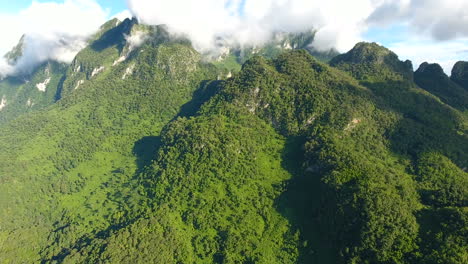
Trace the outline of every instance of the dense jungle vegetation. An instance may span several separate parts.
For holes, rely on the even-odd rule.
[[[415,73],[410,61],[403,62],[391,51],[374,43],[359,43],[350,51],[326,62],[332,53],[320,54],[304,49],[304,42],[313,41],[313,35],[285,36],[297,49],[277,51],[268,46],[259,54],[242,57],[232,54],[214,63],[207,61],[184,39],[171,37],[164,27],[139,26],[135,20],[112,21],[104,25],[85,49],[80,52],[70,66],[49,63],[39,67],[28,84],[13,78],[0,81],[0,95],[12,102],[0,112],[0,263],[422,263],[468,263],[468,90],[466,86],[468,67],[460,61],[449,78],[438,65],[423,64]],[[127,36],[145,33],[145,41],[139,46],[132,45]],[[50,76],[45,93],[35,88]],[[37,108],[26,108],[28,100],[37,102]]]

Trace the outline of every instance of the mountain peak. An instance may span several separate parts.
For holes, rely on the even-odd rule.
[[[416,72],[416,73],[421,74],[427,74],[435,76],[444,77],[448,77],[444,72],[442,67],[439,64],[435,63],[431,63],[425,62],[421,64]]]
[[[342,60],[346,60],[347,62],[358,63],[374,63],[381,64],[385,62],[389,57],[393,59],[397,59],[397,56],[392,52],[386,48],[377,44],[378,43],[372,43],[360,42],[355,45],[353,49],[352,49],[347,53],[341,56],[337,56],[333,61]]]
[[[458,84],[468,90],[468,62],[466,61],[458,61],[454,66],[452,70],[451,77],[452,81],[456,82]]]
[[[390,50],[376,43],[361,42],[353,46],[355,47],[348,52],[337,56],[330,61],[330,65],[352,72],[357,79],[365,79],[370,76],[380,78],[386,76],[389,78],[393,78],[395,72],[398,76],[402,76],[406,79],[412,79],[413,71],[413,67],[411,61],[408,60],[404,62],[399,60],[398,56]],[[359,65],[357,69],[351,69],[356,67],[350,65]],[[377,73],[375,69],[381,69]],[[371,68],[375,70],[370,71],[368,70]],[[384,75],[381,71],[385,71]],[[391,74],[385,74],[390,72]]]
[[[423,62],[413,76],[416,84],[420,87],[438,97],[445,103],[453,107],[463,111],[466,109],[466,103],[468,99],[468,93],[456,83],[450,80],[450,78],[445,73],[440,65],[436,63],[431,63]]]
[[[10,65],[12,65],[16,64],[16,63],[23,54],[25,47],[25,34],[24,36],[23,34],[18,43],[15,47],[12,48],[12,50],[5,54],[4,57]]]
[[[401,64],[402,62],[395,53],[388,49],[376,43],[360,42],[355,45],[353,49],[346,53],[338,56],[333,59],[331,63],[339,63],[340,61],[344,61],[352,63],[360,63],[383,64]],[[408,60],[404,62],[408,68],[409,65],[412,67],[411,61]]]

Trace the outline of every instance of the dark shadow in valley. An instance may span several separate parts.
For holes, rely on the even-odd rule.
[[[197,89],[193,92],[191,100],[183,105],[181,107],[178,114],[165,125],[169,124],[180,117],[190,117],[195,115],[203,104],[209,100],[213,96],[219,92],[221,86],[220,85],[221,81],[204,80],[199,85]],[[135,142],[133,149],[133,154],[135,155],[138,169],[137,174],[139,174],[145,167],[149,166],[156,157],[156,155],[162,145],[161,136],[146,136]]]
[[[416,215],[419,226],[419,236],[421,239],[419,242],[420,251],[422,252],[423,259],[426,258],[430,261],[423,263],[432,263],[435,258],[441,259],[443,257],[447,260],[447,255],[444,256],[444,253],[440,254],[440,252],[447,252],[447,247],[453,247],[453,241],[462,241],[466,236],[466,222],[462,207],[430,207],[420,210]],[[445,234],[442,237],[441,234]]]
[[[161,145],[161,136],[146,136],[135,142],[133,149],[133,153],[135,156],[138,169],[137,173],[141,172],[146,166],[150,165],[154,158],[155,158],[158,151]]]
[[[105,32],[96,40],[89,46],[96,52],[100,52],[112,46],[116,45],[120,52],[122,51],[126,43],[125,36],[129,34],[132,27],[136,22],[136,20],[125,19],[124,21],[117,26],[112,28]]]
[[[192,99],[181,107],[178,114],[165,125],[169,124],[180,117],[190,117],[195,115],[203,104],[209,100],[213,96],[219,92],[221,86],[220,85],[221,81],[203,80],[198,87],[192,94]],[[156,157],[159,150],[162,145],[161,136],[146,136],[135,142],[132,152],[135,156],[138,169],[136,173],[136,178],[144,169],[144,168],[150,165]]]
[[[299,230],[301,244],[298,246],[300,255],[297,263],[335,263],[333,256],[334,253],[327,239],[327,234],[320,228],[320,215],[323,197],[321,187],[320,175],[317,174],[314,169],[303,167],[304,161],[304,145],[306,141],[306,137],[290,137],[287,142],[282,155],[282,165],[293,177],[287,182],[286,189],[275,201],[275,206],[280,213],[289,221],[292,227],[290,231],[292,234]]]
[[[200,83],[198,88],[193,92],[192,96],[192,100],[182,106],[176,118],[179,117],[188,117],[193,116],[197,113],[201,106],[219,92],[221,88],[221,83],[224,81],[214,80],[205,80]]]
[[[68,75],[64,74],[59,81],[56,92],[54,96],[54,100],[55,102],[59,101],[62,97],[63,88],[66,78],[67,80],[67,76]]]
[[[129,189],[135,190],[142,187],[147,196],[142,198],[151,201],[155,198],[153,193],[154,185],[153,176],[150,167],[156,158],[159,151],[163,144],[160,136],[145,136],[135,142],[133,147],[132,152],[136,159],[137,170],[131,173],[132,179],[125,183],[123,187]],[[88,234],[76,239],[70,248],[62,248],[61,252],[56,252],[53,256],[42,262],[43,263],[57,262],[61,264],[68,256],[74,252],[79,252],[93,246],[93,241],[104,241],[120,230],[125,228],[139,219],[151,216],[151,210],[145,210],[145,212],[135,211],[131,209],[125,213],[129,214],[124,217],[126,220],[112,225],[94,234]],[[179,112],[174,119],[168,122],[168,124],[179,117],[187,117],[194,116],[202,105],[218,92],[221,86],[219,84],[223,81],[207,81],[202,81],[194,92],[190,101],[182,106]],[[115,193],[111,195],[117,196],[117,201],[126,203],[128,198],[123,193]],[[111,173],[120,174],[127,174],[126,168],[118,168]],[[57,226],[57,233],[62,232],[66,232],[73,226],[67,226],[63,228]],[[106,249],[104,243],[97,251],[98,256]],[[52,244],[60,244],[60,235],[57,235],[57,240]]]

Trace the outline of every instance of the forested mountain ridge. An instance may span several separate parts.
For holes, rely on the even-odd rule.
[[[468,90],[468,62],[462,61],[458,61],[454,66],[452,70],[451,79],[458,84]]]
[[[0,81],[0,126],[16,118],[22,114],[42,109],[56,102],[59,90],[58,89],[63,76],[63,74],[67,67],[66,65],[52,61],[42,63],[31,75],[23,76],[8,77]]]
[[[167,31],[165,26],[152,26],[140,25],[135,18],[122,21],[114,18],[103,25],[88,41],[88,46],[80,52],[69,66],[51,60],[34,67],[19,68],[13,75],[0,80],[0,124],[5,123],[25,113],[42,109],[54,103],[62,97],[70,93],[100,73],[104,72],[126,60],[129,56],[134,56],[134,49],[143,43],[150,41],[154,43],[173,40],[186,43],[190,42],[182,36],[175,36]],[[311,46],[315,36],[315,31],[311,31],[296,33],[277,32],[270,41],[263,45],[248,47],[240,47],[226,43],[219,43],[222,47],[216,56],[208,54],[202,55],[220,69],[220,79],[240,70],[242,64],[254,55],[259,55],[271,58],[286,50],[305,49],[322,60],[327,61],[338,53],[334,50],[323,52],[318,51]],[[26,47],[25,39],[27,37],[23,35],[16,46],[4,56],[11,67],[15,67],[19,62],[26,63],[20,60]]]
[[[15,68],[13,75],[4,78],[0,80],[0,96],[2,101],[0,109],[0,125],[5,123],[18,117],[25,113],[36,111],[47,107],[53,104],[62,97],[64,81],[69,79],[64,77],[69,68],[68,65],[51,60],[41,63],[37,66],[23,66],[29,63],[21,59],[26,48],[25,40],[26,36],[23,35],[17,45],[9,52],[4,56],[11,67]],[[99,38],[110,29],[118,26],[121,23],[117,19],[113,19],[102,26],[89,42],[92,43]]]
[[[43,110],[23,115],[0,126],[0,261],[6,263],[333,263],[466,263],[467,257],[468,156],[466,102],[457,94],[444,92],[443,85],[459,88],[460,74],[452,74],[453,83],[447,76],[429,74],[421,77],[413,73],[411,62],[401,62],[394,53],[376,44],[360,43],[352,50],[331,60],[330,66],[319,61],[303,50],[251,56],[236,73],[229,58],[213,63],[207,62],[184,38],[172,38],[165,28],[139,25],[133,20],[109,21],[66,70],[55,103]]]
[[[47,109],[30,115],[24,115],[0,127],[1,156],[0,173],[2,177],[1,193],[2,221],[1,249],[2,262],[16,262],[17,257],[22,262],[33,262],[40,259],[39,254],[47,254],[47,243],[57,243],[54,230],[59,232],[72,223],[61,225],[61,219],[77,222],[71,238],[62,238],[61,243],[67,240],[73,241],[94,230],[105,228],[111,224],[117,224],[128,208],[132,207],[128,201],[121,204],[112,201],[125,196],[133,188],[114,188],[116,184],[123,187],[153,151],[150,146],[158,142],[152,136],[158,135],[161,128],[175,116],[183,104],[189,101],[193,92],[206,80],[217,79],[217,68],[201,62],[201,56],[187,44],[174,42],[156,44],[146,43],[137,49],[134,56],[92,76],[70,94],[63,95],[61,100]],[[119,40],[106,47],[110,51],[116,50],[114,57],[118,59]]]
[[[437,64],[433,64],[423,63],[415,73],[415,81],[420,87],[437,96],[445,103],[461,111],[465,111],[468,110],[468,91],[453,81],[444,73],[442,68]],[[455,80],[457,80],[456,73],[454,76]]]

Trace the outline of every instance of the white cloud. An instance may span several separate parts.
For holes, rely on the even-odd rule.
[[[160,0],[128,0],[129,7],[132,13],[138,17],[141,22],[149,24],[166,24],[174,32],[187,34],[193,42],[196,48],[202,51],[212,49],[215,45],[216,38],[221,36],[242,45],[257,44],[268,40],[272,33],[276,31],[296,32],[312,29],[318,30],[316,48],[327,49],[334,47],[341,51],[346,51],[360,39],[360,35],[366,28],[365,21],[373,10],[373,0],[357,0],[353,1],[345,0],[325,1],[303,0],[202,0],[195,1],[187,0],[174,0],[170,1]]]
[[[149,37],[146,32],[138,31],[136,32],[134,32],[130,35],[125,35],[125,37],[126,41],[129,46],[128,53],[129,53],[135,49],[136,48],[140,47]]]
[[[310,0],[185,0],[128,0],[129,9],[141,22],[149,24],[166,24],[174,32],[183,33],[189,36],[197,49],[203,52],[214,48],[218,36],[241,45],[260,44],[271,37],[272,32],[279,31],[293,32],[316,29],[317,33],[313,46],[320,50],[326,50],[333,47],[342,52],[349,50],[357,42],[363,40],[362,36],[371,26],[384,30],[393,25],[404,25],[405,29],[411,33],[411,40],[402,40],[389,46],[402,57],[412,59],[416,65],[425,60],[442,63],[446,72],[452,67],[451,63],[461,58],[458,50],[467,48],[462,42],[438,42],[444,40],[462,39],[468,35],[468,0],[332,0],[326,1]]]
[[[401,22],[405,22],[414,34],[423,35],[429,35],[438,40],[449,40],[461,37],[468,37],[468,0],[382,0],[368,20],[369,24],[380,25],[386,25]]]
[[[114,17],[111,18],[116,18],[121,21],[125,20],[127,18],[132,18],[132,15],[130,11],[129,10],[125,10],[123,11],[122,11],[112,16]]]
[[[22,34],[26,34],[24,56],[20,59],[15,67],[11,67],[5,62],[3,58],[0,59],[0,75],[13,74],[28,71],[37,64],[50,59],[62,62],[69,62],[73,59],[77,52],[83,48],[86,44],[86,39],[94,32],[106,21],[108,14],[95,0],[66,0],[62,3],[48,2],[41,3],[33,1],[31,5],[17,14],[0,14],[0,24],[4,25],[0,30],[2,36],[2,40],[0,46],[0,55],[3,55],[16,45]]]
[[[221,38],[232,45],[252,45],[261,44],[272,37],[272,33],[277,31],[296,32],[315,29],[317,33],[313,46],[320,50],[335,48],[342,52],[349,50],[357,42],[363,40],[362,35],[370,27],[375,27],[385,30],[386,26],[398,24],[404,25],[407,31],[411,33],[411,38],[395,42],[388,46],[404,59],[408,58],[414,60],[415,66],[424,60],[440,62],[447,72],[453,62],[463,57],[459,50],[466,50],[468,45],[463,44],[468,38],[468,0],[321,0],[186,0],[127,0],[130,12],[126,10],[114,16],[122,20],[134,14],[140,21],[147,24],[167,24],[173,33],[187,35],[199,51],[204,52],[212,51]],[[60,3],[51,2],[47,3],[33,2],[30,7],[15,14],[0,14],[0,23],[7,26],[1,27],[0,55],[4,54],[15,45],[23,33],[27,34],[25,55],[14,68],[0,58],[0,76],[26,70],[43,61],[51,59],[69,63],[79,50],[85,46],[87,37],[95,31],[108,17],[108,13],[94,0],[65,0]],[[443,40],[447,42],[437,42]]]

